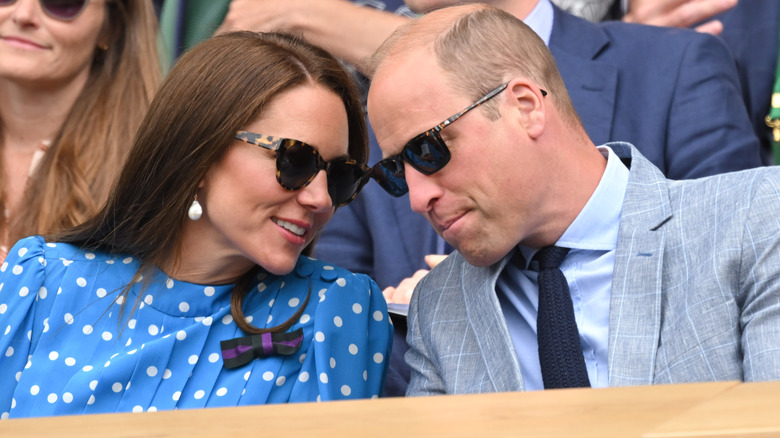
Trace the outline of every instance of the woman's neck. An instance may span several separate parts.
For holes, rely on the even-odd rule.
[[[4,148],[34,150],[44,141],[50,141],[57,135],[74,103],[83,89],[89,75],[81,75],[64,85],[56,87],[52,86],[48,87],[37,84],[23,84],[5,79],[0,79],[0,120],[2,124],[2,143]]]

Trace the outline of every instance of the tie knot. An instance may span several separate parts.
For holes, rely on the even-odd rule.
[[[541,249],[534,255],[534,259],[538,261],[539,265],[539,270],[552,269],[558,269],[563,260],[569,251],[569,248],[559,247],[551,245]]]

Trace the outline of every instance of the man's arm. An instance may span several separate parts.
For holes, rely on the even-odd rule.
[[[629,0],[628,9],[622,21],[652,25],[674,27],[690,27],[700,23],[695,29],[700,32],[717,35],[722,32],[723,26],[719,20],[709,20],[716,15],[734,7],[739,0]]]
[[[232,0],[226,17],[218,32],[237,30],[270,31],[283,30],[301,33],[309,42],[324,48],[334,55],[364,72],[363,65],[374,52],[395,29],[410,19],[395,14],[357,5],[345,0]]]
[[[754,132],[742,98],[736,66],[728,50],[721,41],[711,36],[692,33],[679,66],[673,99],[668,110],[668,124],[665,157],[667,177],[673,179],[686,179],[761,166],[760,144]]]
[[[412,295],[407,321],[408,325],[407,340],[409,348],[405,355],[406,361],[411,370],[411,375],[406,394],[408,396],[417,396],[440,395],[446,393],[444,383],[440,377],[423,338],[428,327],[421,327],[418,309],[419,297],[419,291]],[[425,278],[418,285],[419,289],[425,282]]]

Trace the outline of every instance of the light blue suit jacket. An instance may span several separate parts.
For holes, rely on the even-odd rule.
[[[609,386],[621,386],[727,380],[780,380],[780,168],[763,168],[686,181],[671,181],[628,143],[611,143],[610,147],[625,161],[630,159],[630,174],[621,217],[612,287],[608,355]],[[413,370],[407,395],[450,394],[524,390],[524,385],[516,353],[495,293],[495,283],[508,258],[487,268],[471,267],[457,251],[428,274],[418,285],[410,306],[407,361]]]

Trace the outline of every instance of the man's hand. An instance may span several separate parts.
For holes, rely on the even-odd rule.
[[[405,278],[397,287],[388,287],[383,290],[383,294],[387,302],[392,303],[407,304],[410,302],[412,294],[417,284],[429,271],[429,270],[422,269],[417,271],[412,277]],[[425,256],[425,261],[431,270],[448,256],[445,255],[431,254]]]
[[[302,21],[301,13],[306,10],[305,3],[300,0],[231,0],[227,15],[216,33],[221,33],[239,30],[248,30],[262,32],[284,30],[295,30],[296,22]]]
[[[629,9],[622,21],[660,26],[679,27],[689,27],[708,19],[735,6],[739,0],[629,0]],[[696,27],[696,31],[717,35],[721,33],[723,28],[722,23],[717,20],[710,20]]]

